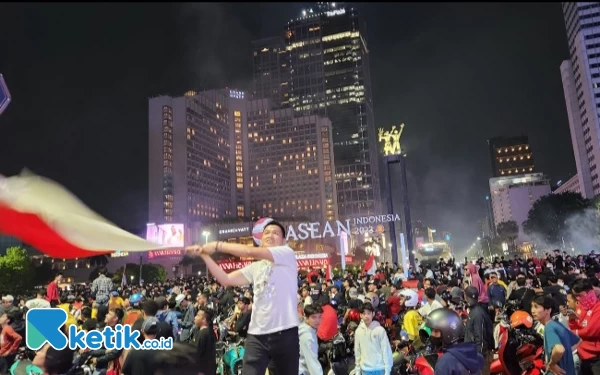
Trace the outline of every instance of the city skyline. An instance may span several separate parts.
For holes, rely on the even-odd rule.
[[[190,89],[214,89],[226,86],[249,90],[252,78],[252,40],[277,35],[282,24],[301,15],[302,4],[184,4],[141,6],[123,4],[117,13],[114,6],[103,4],[77,5],[44,6],[8,5],[0,17],[12,32],[0,38],[6,49],[0,67],[13,94],[13,101],[0,120],[0,174],[15,174],[24,166],[64,184],[90,206],[121,226],[132,227],[145,222],[147,214],[147,98],[166,93],[181,95]],[[490,137],[527,134],[536,156],[536,169],[550,176],[553,181],[569,179],[575,172],[568,123],[559,67],[569,55],[561,4],[470,4],[355,4],[366,21],[371,59],[375,120],[377,128],[406,122],[403,147],[408,154],[409,187],[414,218],[451,231],[459,247],[471,242],[476,235],[476,221],[484,215],[490,157],[485,142]],[[34,15],[47,31],[42,35],[30,33],[23,20]],[[95,16],[111,23],[109,31],[99,26]],[[397,28],[394,33],[385,32],[392,24]]]

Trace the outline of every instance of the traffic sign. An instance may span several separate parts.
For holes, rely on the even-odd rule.
[[[11,97],[4,79],[1,73],[0,76],[0,114],[2,114],[10,102],[11,101]]]

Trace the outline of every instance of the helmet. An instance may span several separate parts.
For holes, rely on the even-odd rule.
[[[439,330],[441,333],[443,345],[451,345],[461,340],[464,336],[464,326],[461,318],[455,311],[445,308],[440,308],[430,312],[426,321],[426,326],[432,329]]]
[[[404,289],[399,293],[401,297],[405,297],[404,306],[409,307],[416,307],[418,303],[418,294],[414,291],[410,289]]]
[[[524,326],[527,328],[532,328],[533,324],[533,320],[531,316],[531,315],[524,311],[516,311],[510,316],[511,328],[515,328],[520,326]]]
[[[348,314],[347,319],[348,321],[353,322],[359,323],[361,320],[360,313],[358,309],[351,309]]]
[[[365,302],[368,302],[372,304],[373,308],[377,308],[379,304],[379,299],[376,293],[372,292],[370,292],[366,294],[366,298]]]
[[[132,295],[131,295],[130,299],[130,303],[133,307],[134,306],[140,303],[143,298],[143,297],[140,293],[136,293]]]
[[[426,322],[423,322],[419,329],[419,338],[420,338],[422,342],[426,342],[426,341],[431,335],[431,330],[426,324]]]

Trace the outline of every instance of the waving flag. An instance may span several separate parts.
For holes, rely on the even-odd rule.
[[[365,264],[363,268],[363,273],[366,273],[370,275],[374,275],[377,269],[377,267],[374,255],[371,255]]]
[[[111,253],[117,249],[130,252],[161,249],[166,247],[142,239],[119,228],[88,208],[71,193],[57,183],[24,170],[20,175],[7,178],[0,176],[0,233],[15,237],[52,257],[71,259]]]

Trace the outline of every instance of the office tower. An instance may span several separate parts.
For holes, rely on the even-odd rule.
[[[535,165],[532,151],[528,141],[528,137],[524,136],[518,136],[516,137],[495,137],[488,140],[490,152],[493,173],[493,177],[509,176],[523,174],[535,173]]]
[[[247,107],[248,119],[247,137],[248,143],[249,192],[250,212],[253,217],[271,216],[293,218],[303,218],[320,222],[337,219],[335,185],[333,181],[333,158],[331,122],[326,118],[315,115],[297,116],[291,108],[272,110],[273,106],[269,99],[260,99],[249,102]]]
[[[357,10],[333,3],[321,3],[317,8],[305,10],[299,18],[290,21],[284,29],[285,53],[279,52],[282,105],[293,108],[295,116],[305,116],[316,115],[329,118],[333,128],[333,145],[339,217],[363,216],[381,212],[381,195],[379,181],[379,162],[371,90],[368,46],[364,23],[360,20]],[[276,68],[271,62],[275,60],[273,48],[264,42],[255,44],[255,73],[273,72]],[[269,96],[266,90],[255,90],[260,93],[277,104],[278,97]],[[255,87],[265,86],[261,81]],[[260,57],[260,51],[267,55]],[[258,76],[259,80],[264,80],[263,76]]]
[[[600,49],[600,2],[566,2],[562,4],[570,55],[569,59],[564,61],[560,67],[572,141],[577,170],[578,185],[582,195],[587,198],[592,198],[600,194],[600,183],[598,176],[596,160],[600,160],[600,125],[598,108],[600,101]]]
[[[165,222],[186,223],[196,220],[212,220],[234,216],[240,211],[238,203],[244,199],[238,188],[240,179],[235,169],[241,168],[237,146],[241,140],[234,131],[240,130],[244,120],[245,104],[243,93],[232,90],[216,90],[197,93],[192,90],[182,97],[160,96],[149,99],[149,222]]]
[[[515,221],[519,227],[518,242],[526,242],[528,239],[523,230],[522,224],[528,218],[528,213],[535,201],[542,197],[551,193],[551,190],[548,178],[541,173],[536,173],[532,174],[524,174],[516,176],[491,178],[489,181],[494,222],[497,227],[500,223],[508,221]]]
[[[286,50],[284,41],[282,36],[253,41],[253,77],[254,87],[253,98],[257,99],[266,98],[271,99],[273,106],[276,108],[288,105],[289,99],[289,94],[287,88],[289,75],[288,54]]]

